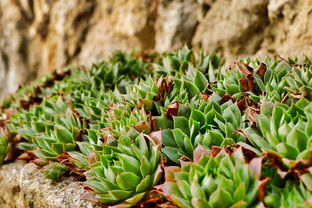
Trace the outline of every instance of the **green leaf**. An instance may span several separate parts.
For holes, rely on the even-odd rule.
[[[212,193],[209,199],[209,203],[212,208],[226,208],[230,206],[233,202],[232,197],[228,191],[223,190],[220,186],[216,191]]]
[[[291,145],[286,143],[281,143],[277,145],[276,146],[277,151],[282,155],[282,156],[292,160],[296,160],[297,156],[299,153],[297,149]]]
[[[223,135],[222,134],[215,131],[211,131],[209,130],[207,134],[204,135],[203,145],[210,148],[214,145],[216,146],[220,146],[222,143],[224,139]]]
[[[192,205],[196,208],[210,208],[210,206],[207,201],[203,198],[193,198],[191,202],[192,202]]]
[[[179,163],[179,158],[180,158],[179,154],[179,150],[176,148],[174,147],[167,146],[163,147],[161,151],[172,161],[176,163]]]
[[[55,135],[58,140],[59,141],[65,143],[72,143],[74,140],[72,133],[66,129],[61,127],[55,127]]]
[[[188,119],[182,116],[175,116],[173,117],[174,123],[174,129],[181,129],[185,134],[189,135],[190,133],[190,131],[188,123]]]
[[[194,121],[198,121],[200,122],[200,126],[203,126],[205,122],[205,115],[201,112],[193,108],[192,109],[191,113],[190,118],[196,120]]]
[[[197,86],[200,91],[203,91],[206,87],[208,85],[208,81],[204,75],[203,74],[203,73],[198,70],[196,70],[194,78],[194,84]]]
[[[138,184],[139,184],[141,180],[142,179],[133,173],[131,172],[121,172],[123,173],[119,173],[116,178],[116,182],[119,187],[124,190],[129,191],[135,190]]]
[[[296,148],[301,152],[306,149],[307,145],[308,139],[306,135],[303,131],[296,128],[294,128],[289,134],[286,139],[287,144],[291,145]]]
[[[140,168],[140,163],[137,159],[127,155],[118,153],[118,156],[120,160],[123,170],[127,172],[131,172],[139,176],[141,175]]]
[[[246,187],[245,183],[241,183],[236,189],[233,195],[233,201],[235,202],[239,202],[240,200],[244,200],[246,195]]]
[[[147,176],[141,180],[141,182],[137,185],[136,190],[137,193],[143,192],[148,190],[151,184],[151,178],[149,174],[148,176]]]
[[[132,193],[132,191],[118,190],[109,190],[108,192],[113,198],[117,198],[115,199],[122,201],[120,200],[124,200],[130,197]]]
[[[145,156],[144,155],[141,159],[140,171],[143,178],[144,177],[145,177],[150,174],[151,170],[151,168],[149,162]]]

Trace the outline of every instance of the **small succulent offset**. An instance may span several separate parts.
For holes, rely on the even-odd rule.
[[[172,201],[180,207],[185,208],[216,208],[239,207],[251,207],[256,205],[258,194],[265,184],[265,180],[261,180],[259,174],[261,171],[257,159],[252,160],[250,163],[246,163],[243,152],[241,147],[235,150],[231,153],[228,153],[223,149],[213,156],[200,147],[194,152],[195,162],[183,163],[181,167],[173,167],[173,166],[165,168],[166,182],[158,187],[168,199]]]
[[[252,144],[266,152],[274,152],[289,160],[293,160],[308,159],[312,151],[311,143],[312,133],[312,116],[311,118],[312,107],[311,103],[304,98],[302,98],[296,103],[291,105],[290,107],[281,103],[276,103],[273,108],[271,104],[265,102],[261,108],[261,114],[257,116],[256,120],[257,124],[257,129],[252,128],[248,128],[245,130],[247,137]]]
[[[147,140],[148,138],[143,134],[137,134],[137,136],[132,135],[131,138],[124,135],[119,138],[117,147],[109,146],[105,146],[103,151],[97,152],[97,162],[91,165],[91,169],[86,174],[88,180],[87,185],[93,190],[93,194],[97,200],[103,203],[112,205],[117,204],[123,207],[130,207],[134,205],[144,198],[148,190],[158,183],[161,177],[162,172],[160,164],[161,156],[158,146]]]
[[[49,179],[53,181],[59,181],[62,176],[63,176],[65,172],[69,170],[69,167],[66,166],[59,163],[54,163],[47,166],[45,166],[44,175],[47,179]]]

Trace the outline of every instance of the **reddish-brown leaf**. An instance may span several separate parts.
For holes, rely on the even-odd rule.
[[[148,121],[150,126],[151,133],[152,132],[156,131],[156,120],[154,119],[153,118],[151,111],[148,117]]]
[[[216,146],[212,146],[212,151],[211,152],[213,157],[214,157],[223,149],[220,147]]]
[[[242,112],[246,109],[248,108],[248,101],[246,97],[244,97],[239,101],[238,100],[237,105],[241,112]]]
[[[284,95],[284,97],[281,101],[281,103],[286,103],[289,98],[287,94],[285,97]]]
[[[79,129],[78,132],[78,133],[76,137],[76,141],[82,141],[82,139],[83,129]]]
[[[153,208],[157,207],[164,208],[178,208],[170,202],[167,201],[158,190],[154,189],[150,191],[149,191],[144,199],[135,206],[135,207],[142,208]]]
[[[177,116],[178,115],[179,107],[179,103],[180,102],[176,101],[175,102],[169,105],[167,111],[166,115],[168,119],[169,117],[171,120],[173,116]]]
[[[234,63],[238,66],[244,77],[247,77],[248,75],[252,75],[253,71],[253,68],[246,64],[242,62],[236,62]]]
[[[227,93],[221,98],[220,102],[222,103],[222,104],[230,100],[232,100],[234,102],[237,100],[231,96]]]
[[[266,64],[262,63],[261,63],[257,71],[257,74],[262,77],[264,77],[265,71],[266,73],[267,68]]]
[[[240,84],[243,90],[246,91],[252,91],[254,87],[254,83],[253,83],[252,79],[251,79],[247,77],[248,78],[244,78],[240,80]]]
[[[81,195],[81,199],[93,202],[98,202],[98,201],[95,196],[94,193],[90,192],[85,192],[87,193],[84,193]]]
[[[18,160],[24,160],[29,161],[33,160],[37,158],[37,157],[36,155],[29,151],[27,151],[23,153],[16,158]]]
[[[267,184],[271,179],[268,177],[263,180],[261,182],[258,191],[259,189],[258,195],[259,201],[263,201],[265,196],[265,188]]]

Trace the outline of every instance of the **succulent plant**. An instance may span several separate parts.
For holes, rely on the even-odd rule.
[[[237,133],[238,129],[243,127],[242,116],[237,104],[230,101],[221,105],[217,104],[214,100],[208,101],[202,101],[195,105],[187,105],[177,102],[176,102],[169,106],[166,117],[164,116],[154,117],[157,131],[152,133],[151,137],[157,140],[165,146],[161,150],[172,162],[179,163],[180,157],[184,156],[192,160],[194,149],[200,144],[211,149],[212,146],[222,146],[222,147],[239,142],[244,141],[243,137]]]
[[[103,203],[111,205],[114,204],[121,204],[125,207],[130,207],[139,202],[150,188],[157,184],[161,176],[161,170],[160,163],[161,157],[159,147],[146,140],[147,139],[142,133],[132,138],[123,135],[119,138],[117,147],[105,146],[103,152],[97,152],[97,162],[91,166],[91,170],[86,173],[88,181],[87,182],[88,186],[92,189],[96,199]]]
[[[44,175],[47,179],[49,179],[53,181],[59,181],[61,177],[65,172],[69,170],[70,169],[66,166],[59,163],[54,163],[47,166],[45,166]]]
[[[5,134],[3,129],[0,129],[0,165],[2,164],[8,152],[8,148],[9,144],[7,137]]]
[[[223,96],[226,94],[230,95],[236,99],[241,99],[243,95],[248,95],[251,100],[255,102],[259,102],[260,100],[277,101],[284,101],[290,103],[296,98],[288,95],[291,90],[287,88],[289,88],[289,83],[285,80],[291,79],[294,73],[292,69],[293,67],[285,60],[276,60],[268,58],[264,59],[252,59],[247,58],[238,62],[235,62],[233,66],[228,70],[223,71],[220,75],[220,79],[215,83],[211,84],[211,88],[221,96]],[[300,82],[302,83],[302,79]]]
[[[222,59],[215,54],[197,53],[185,47],[176,53],[166,53],[160,57],[156,55],[115,53],[109,60],[93,65],[88,69],[75,68],[71,66],[23,87],[0,105],[0,129],[6,129],[6,134],[0,133],[0,164],[11,160],[21,153],[19,159],[37,157],[34,162],[44,167],[44,173],[47,178],[60,181],[62,175],[76,175],[84,180],[83,171],[87,177],[86,185],[92,190],[86,198],[104,203],[109,206],[121,207],[142,206],[151,203],[155,206],[163,207],[168,205],[163,197],[152,197],[158,187],[166,197],[180,207],[258,207],[262,206],[283,207],[309,207],[311,203],[312,179],[312,127],[311,81],[312,59],[287,59],[278,58],[252,59],[248,58],[240,60],[228,68],[223,66]],[[157,186],[163,179],[162,170],[164,166],[166,171],[166,183]]]
[[[295,183],[290,181],[287,181],[285,187],[279,188],[280,187],[275,187],[273,186],[271,191],[265,196],[264,201],[265,205],[270,206],[268,207],[285,208],[289,208],[293,207],[300,208],[304,208],[311,207],[312,205],[312,193],[306,189],[302,183],[298,184]]]
[[[268,103],[264,103],[261,109],[261,114],[257,116],[256,120],[257,122],[257,128],[248,128],[245,130],[247,137],[252,144],[266,152],[274,152],[289,160],[297,160],[310,158],[309,157],[312,151],[311,146],[312,131],[311,126],[311,113],[312,105],[305,98],[301,98],[297,103],[291,105],[290,107],[281,103],[276,103],[273,108]]]
[[[27,141],[18,143],[18,148],[22,150],[32,150],[38,157],[43,158],[51,159],[56,156],[67,151],[73,150],[77,147],[75,142],[80,133],[81,129],[83,125],[80,120],[71,109],[68,109],[64,101],[59,97],[55,97],[44,101],[42,106],[36,106],[29,112],[21,112],[18,114],[12,115],[12,123],[8,127],[12,133],[17,133]],[[55,101],[56,103],[51,103],[51,101]]]
[[[223,63],[220,57],[214,53],[207,54],[203,52],[195,53],[186,46],[185,45],[182,49],[175,53],[167,53],[164,55],[160,64],[157,63],[153,65],[154,67],[154,72],[162,74],[172,74],[174,75],[178,73],[183,73],[191,66],[192,66],[198,69],[212,81],[215,81],[215,75],[216,71]]]
[[[302,96],[306,98],[307,99],[311,100],[312,86],[312,80],[311,82],[312,74],[312,66],[305,66],[301,67],[295,67],[291,72],[286,78],[287,87],[284,88],[292,95],[295,96]]]
[[[201,147],[193,154],[198,154],[197,159],[193,162],[182,164],[182,168],[173,166],[165,168],[166,182],[159,187],[166,197],[172,201],[180,207],[190,208],[191,207],[197,208],[232,207],[250,207],[257,204],[257,196],[261,188],[265,182],[265,180],[260,180],[259,170],[257,170],[259,164],[255,165],[257,161],[251,161],[249,164],[245,162],[244,155],[241,147],[237,149],[232,153],[230,154],[223,149],[214,156],[210,155]]]

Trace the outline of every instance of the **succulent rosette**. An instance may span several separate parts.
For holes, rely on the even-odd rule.
[[[257,116],[256,121],[257,123],[256,128],[248,128],[245,130],[248,140],[255,146],[266,152],[274,152],[286,159],[285,162],[289,164],[286,160],[294,160],[307,159],[310,157],[312,150],[311,146],[312,126],[311,112],[312,106],[304,97],[296,103],[289,106],[281,103],[277,103],[273,106],[267,103],[263,103],[261,110],[261,114]]]
[[[222,146],[224,147],[239,142],[244,141],[244,137],[237,133],[238,128],[243,127],[242,116],[237,104],[230,101],[221,105],[218,104],[212,100],[208,102],[204,101],[200,102],[193,106],[176,102],[169,106],[166,116],[156,117],[155,120],[158,131],[151,133],[151,137],[163,144],[162,152],[172,161],[178,164],[180,157],[186,157],[192,160],[194,149],[200,144],[209,148],[213,146]]]
[[[258,163],[257,158],[248,163],[245,160],[243,152],[241,147],[235,150],[231,153],[228,153],[223,149],[215,155],[204,150],[202,146],[196,149],[194,157],[196,158],[193,162],[183,163],[181,167],[175,167],[173,166],[165,168],[166,182],[158,187],[168,199],[172,201],[180,207],[185,208],[202,208],[251,207],[257,205],[257,197],[267,180],[260,180],[261,167]]]
[[[98,201],[110,205],[119,204],[119,206],[130,207],[134,205],[144,198],[146,192],[159,182],[162,172],[160,164],[161,158],[161,154],[158,146],[148,141],[147,137],[142,133],[132,138],[126,136],[122,136],[119,138],[117,147],[105,146],[103,151],[97,153],[97,162],[91,166],[91,170],[86,174],[88,180],[87,184],[94,192],[92,193]]]

